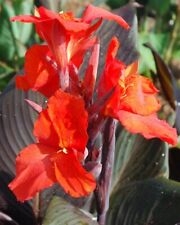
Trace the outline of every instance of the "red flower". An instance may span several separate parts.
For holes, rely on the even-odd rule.
[[[123,18],[119,16],[107,11],[104,9],[96,7],[92,5],[88,5],[83,14],[82,18],[75,18],[72,12],[65,13],[63,12],[57,13],[53,12],[43,7],[36,8],[35,15],[35,16],[28,15],[18,16],[12,17],[11,21],[17,21],[34,23],[36,24],[36,28],[38,28],[38,24],[42,23],[46,24],[45,23],[49,21],[53,22],[53,20],[57,20],[67,31],[72,32],[81,32],[86,30],[90,28],[91,26],[91,22],[97,19],[102,19],[100,18],[117,21],[118,24],[126,29],[129,29],[129,26]],[[43,33],[39,32],[40,36]]]
[[[118,45],[118,40],[114,37],[111,42],[108,50],[105,68],[104,73],[103,73],[99,84],[98,93],[99,97],[103,96],[106,92],[110,91],[115,86],[115,90],[105,107],[104,111],[104,115],[113,117],[119,120],[126,129],[132,133],[141,133],[144,137],[149,138],[153,138],[157,137],[171,144],[175,145],[177,142],[177,136],[176,129],[171,128],[166,122],[158,119],[155,113],[160,109],[160,105],[156,97],[158,90],[154,86],[150,79],[147,78],[138,74],[138,63],[136,62],[126,67],[119,61],[115,58],[117,51]]]
[[[52,185],[53,183],[58,182],[64,189],[67,193],[74,197],[78,197],[87,195],[94,190],[96,184],[92,174],[86,171],[82,166],[80,162],[83,159],[88,137],[86,133],[88,116],[85,110],[83,101],[80,97],[76,97],[59,90],[49,100],[47,109],[43,110],[40,114],[34,126],[34,134],[37,139],[37,144],[32,144],[23,149],[17,157],[16,162],[16,177],[9,185],[10,189],[14,192],[18,200],[22,201],[30,199],[39,191]]]
[[[49,50],[47,46],[43,45],[34,45],[26,52],[25,59],[25,65],[24,67],[25,75],[21,75],[16,77],[16,87],[28,92],[29,89],[31,89],[34,91],[38,91],[44,95],[48,98],[53,95],[53,94],[59,87],[59,77],[57,69],[57,66],[53,60],[53,57]]]
[[[89,5],[85,10],[82,18],[75,18],[72,13],[55,13],[42,7],[38,8],[35,16],[17,16],[10,19],[13,21],[30,22],[35,24],[37,32],[42,39],[46,41],[55,61],[56,62],[60,81],[59,84],[62,89],[66,89],[69,85],[70,80],[69,77],[69,65],[73,64],[78,70],[83,61],[84,56],[86,51],[96,43],[96,38],[91,35],[100,27],[103,18],[116,21],[118,23],[122,26],[127,29],[129,28],[128,24],[120,17],[105,10]],[[18,88],[26,89],[23,84],[23,77],[21,83],[21,79],[19,76],[18,80],[19,80]],[[92,24],[91,22],[99,18],[99,20]],[[27,73],[28,79],[31,80],[31,76]],[[33,63],[31,61],[31,67],[33,67]],[[36,74],[37,78],[40,74]],[[37,65],[39,61],[37,58]],[[33,58],[33,54],[31,51],[32,56]],[[45,93],[46,97],[48,95]],[[31,88],[35,89],[34,87]]]

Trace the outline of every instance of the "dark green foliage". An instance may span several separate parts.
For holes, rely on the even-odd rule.
[[[168,153],[168,148],[166,144],[157,139],[147,140],[139,136],[134,136],[123,131],[120,136],[122,138],[128,135],[129,139],[129,143],[126,147],[124,144],[127,138],[121,139],[121,144],[117,146],[116,152],[117,158],[122,159],[116,161],[122,165],[119,178],[113,190],[110,203],[110,206],[107,218],[107,225],[117,225],[121,224],[126,225],[168,225],[172,224],[173,225],[180,221],[180,215],[178,212],[180,208],[180,185],[179,183],[168,179],[169,170]],[[129,152],[129,157],[122,158],[123,154],[128,155]]]
[[[15,73],[22,67],[24,60],[24,56],[27,49],[27,45],[30,40],[31,35],[33,30],[32,24],[14,23],[10,22],[10,18],[19,14],[30,14],[32,10],[33,6],[33,1],[31,0],[24,1],[20,0],[16,0],[12,1],[4,1],[0,2],[0,9],[1,7],[0,16],[0,91],[4,88],[11,76]]]

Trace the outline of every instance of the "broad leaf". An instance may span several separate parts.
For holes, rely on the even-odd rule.
[[[90,214],[80,209],[75,207],[60,197],[54,196],[49,205],[46,213],[45,218],[43,222],[43,225],[88,225],[98,225],[95,218]]]
[[[17,225],[19,224],[10,217],[6,214],[2,212],[0,212],[0,224],[3,225]]]
[[[180,221],[179,208],[180,210],[180,186],[178,182],[168,181],[164,178],[160,178],[148,179],[131,183],[128,185],[121,186],[118,194],[112,196],[111,206],[109,212],[107,221],[107,225],[120,225],[118,224],[129,225],[173,225]]]
[[[168,159],[168,146],[164,143],[157,139],[146,140],[140,136],[136,136],[133,140],[130,134],[129,135],[130,144],[126,146],[122,144],[118,147],[121,147],[115,151],[120,151],[118,158],[120,159],[123,166],[120,171],[119,178],[114,188],[111,196],[110,207],[108,212],[107,221],[107,225],[116,225],[120,224],[127,225],[133,225],[152,224],[165,225],[174,224],[180,221],[180,215],[177,213],[180,209],[180,183],[168,179],[169,170]],[[127,150],[128,152],[123,161],[122,155]],[[129,146],[133,146],[133,151],[129,151]],[[127,138],[128,134],[126,134]]]
[[[118,130],[117,133],[116,147],[115,154],[115,158],[113,172],[113,182],[114,184],[119,177],[119,174],[121,170],[125,165],[129,159],[130,156],[133,150],[134,144],[135,138],[136,140],[136,135],[133,135],[121,127],[120,128],[120,133]]]
[[[7,89],[0,95],[0,128],[1,126],[0,133],[0,150],[1,154],[0,159],[0,169],[7,172],[11,174],[15,174],[15,160],[16,156],[20,150],[29,144],[34,142],[34,138],[32,132],[33,126],[33,122],[37,116],[33,109],[29,106],[25,99],[30,99],[35,102],[39,102],[39,105],[43,105],[45,100],[42,96],[36,94],[31,92],[23,92],[15,89],[14,85],[14,81],[7,87]]]
[[[16,200],[16,198],[13,193],[9,190],[8,185],[11,180],[12,180],[12,176],[11,176],[7,173],[0,171],[0,224],[9,225],[7,224],[18,225],[35,225],[37,224],[36,221],[34,214],[31,207],[28,203],[21,203]]]

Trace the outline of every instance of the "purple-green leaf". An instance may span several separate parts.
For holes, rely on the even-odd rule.
[[[145,44],[145,46],[149,48],[152,52],[156,65],[158,76],[159,79],[165,96],[172,108],[176,110],[176,113],[175,126],[177,130],[178,134],[180,134],[180,86],[179,88],[176,80],[171,70],[168,66],[163,60],[160,56],[150,44]]]
[[[175,101],[172,82],[173,76],[171,72],[169,67],[168,67],[160,56],[155,50],[149,43],[147,43],[143,45],[147,47],[152,51],[152,53],[155,61],[158,77],[160,82],[164,95],[168,101],[170,105],[173,109],[175,109],[175,105],[174,101]]]

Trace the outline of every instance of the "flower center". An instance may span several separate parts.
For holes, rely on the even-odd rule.
[[[58,153],[62,153],[63,151],[64,154],[68,154],[68,152],[66,148],[62,148],[64,149],[60,149],[56,152]]]
[[[128,88],[134,86],[134,84],[133,83],[129,84],[126,85],[125,80],[121,79],[119,79],[118,83],[119,85],[122,89],[121,98],[120,96],[121,99],[127,96],[127,94],[126,93]]]

